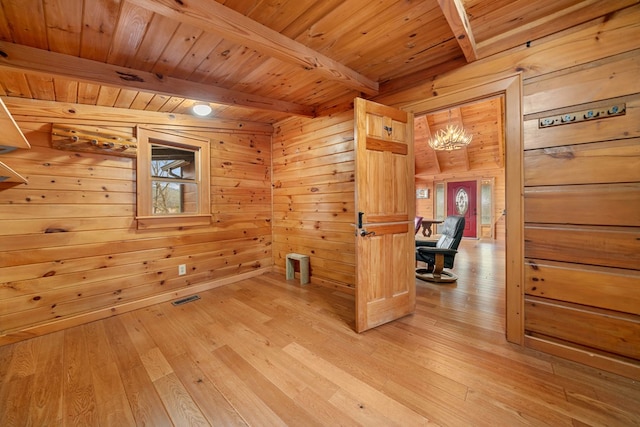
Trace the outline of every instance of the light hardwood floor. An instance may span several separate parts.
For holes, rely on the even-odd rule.
[[[418,281],[416,314],[359,335],[354,332],[353,296],[312,285],[301,286],[295,281],[286,282],[281,274],[270,274],[199,294],[202,299],[179,306],[162,304],[0,348],[0,426],[46,426],[69,425],[114,426],[194,426],[198,425],[307,426],[319,425],[412,426],[431,424],[458,426],[540,425],[563,426],[640,426],[640,383],[512,345],[504,339],[504,249],[500,243],[464,240],[454,270],[461,276],[456,285],[436,285]]]

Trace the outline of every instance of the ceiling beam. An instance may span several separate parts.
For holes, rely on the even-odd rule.
[[[132,110],[127,108],[107,107],[85,104],[38,100],[24,98],[3,96],[1,97],[15,120],[39,123],[60,123],[72,125],[84,125],[89,119],[94,126],[102,126],[107,127],[111,125],[130,127],[134,127],[139,124],[152,125],[156,129],[180,131],[186,128],[203,126],[228,132],[273,135],[273,125],[257,122],[232,120],[213,117],[202,118],[187,114],[140,110]]]
[[[471,170],[470,159],[468,148],[469,147],[463,147],[458,151],[462,151],[464,164],[465,168],[465,171],[469,171]]]
[[[27,73],[32,73],[49,76],[57,76],[86,82],[159,94],[233,106],[280,112],[301,116],[314,117],[314,111],[312,107],[245,93],[205,84],[178,79],[154,73],[127,68],[72,56],[0,41],[0,67],[9,68]]]
[[[288,63],[300,65],[303,69],[315,72],[326,79],[338,82],[348,87],[371,96],[377,95],[379,90],[378,83],[362,75],[340,63],[245,16],[215,1],[203,0],[178,1],[173,0],[128,0],[132,3],[144,8],[182,23],[194,26],[206,32],[214,33],[236,43],[250,48]]]
[[[457,126],[461,129],[465,130],[462,113],[460,106],[449,109],[452,114],[452,118],[451,123],[455,126]],[[465,171],[469,171],[471,167],[470,164],[470,159],[469,155],[468,146],[464,146],[457,150],[453,151],[461,153]]]
[[[428,161],[433,166],[430,171],[430,172],[438,174],[442,172],[437,154],[428,144],[428,140],[430,139],[432,134],[428,123],[426,114],[415,118],[414,123],[414,131],[416,143],[416,147],[414,149],[416,153],[420,153],[423,155],[416,154],[416,159],[420,158],[420,159]],[[420,171],[415,175],[424,174],[427,165],[420,164],[416,164],[416,169]]]
[[[463,52],[467,62],[471,62],[476,61],[478,57],[475,40],[469,24],[462,0],[438,0],[438,3],[459,45]]]

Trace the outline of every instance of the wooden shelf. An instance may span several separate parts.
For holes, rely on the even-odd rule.
[[[1,98],[0,101],[0,154],[4,154],[12,151],[16,149],[29,149],[31,146],[6,107]],[[28,180],[0,161],[0,183],[22,183],[26,184]]]
[[[32,148],[6,107],[1,98],[0,100],[0,128],[2,132],[0,136],[0,153],[7,151],[5,147],[11,147],[28,149]]]
[[[8,166],[1,162],[0,163],[0,182],[24,183],[26,184],[27,180]]]

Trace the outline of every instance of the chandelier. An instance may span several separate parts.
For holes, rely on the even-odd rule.
[[[467,134],[464,129],[451,124],[451,110],[449,110],[449,120],[446,128],[438,130],[429,140],[428,143],[432,149],[440,151],[450,151],[460,149],[469,145],[472,139],[472,135]]]

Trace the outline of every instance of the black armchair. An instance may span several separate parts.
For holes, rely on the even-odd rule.
[[[462,216],[450,216],[445,219],[441,229],[441,236],[437,242],[433,241],[416,241],[416,261],[421,261],[427,264],[427,268],[416,268],[416,277],[426,281],[441,282],[452,282],[457,280],[457,276],[449,271],[443,271],[443,268],[453,268],[455,256],[463,234],[465,226],[465,218]]]

